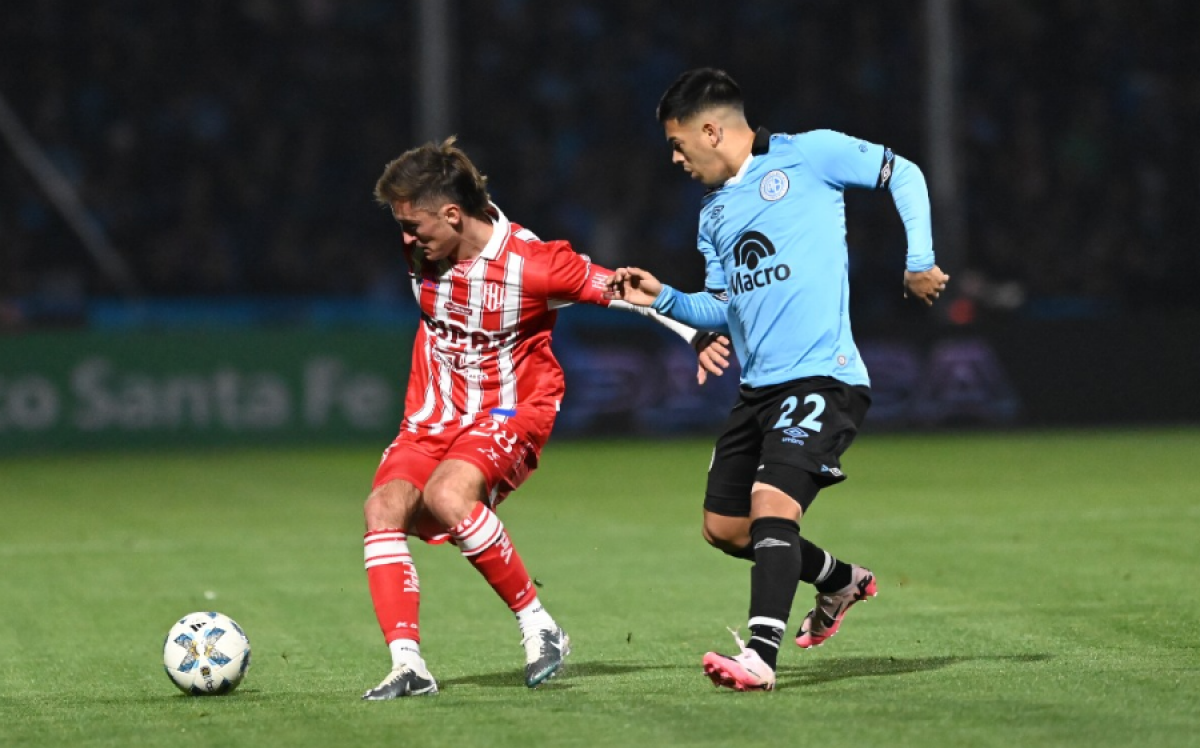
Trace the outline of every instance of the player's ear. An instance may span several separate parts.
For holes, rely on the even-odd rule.
[[[713,148],[720,144],[723,138],[723,132],[719,123],[710,120],[703,123],[701,129],[707,141]]]
[[[462,219],[462,214],[461,207],[453,203],[448,203],[442,206],[439,212],[447,223],[454,227],[461,225]]]

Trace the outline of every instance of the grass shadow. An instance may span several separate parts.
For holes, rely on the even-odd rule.
[[[931,671],[966,662],[989,661],[1023,663],[1045,662],[1053,658],[1048,654],[1022,655],[914,657],[850,657],[812,661],[806,664],[782,666],[778,672],[778,685],[789,687],[805,687],[854,678],[898,676],[918,672]],[[698,664],[644,664],[624,662],[579,662],[569,661],[563,673],[547,684],[557,689],[570,688],[570,680],[582,678],[616,676],[658,670],[699,670]],[[473,674],[439,680],[440,686],[472,685],[491,688],[525,689],[520,670],[511,669],[489,673]]]
[[[685,665],[660,665],[629,663],[593,662],[576,662],[568,660],[565,668],[562,673],[547,684],[557,688],[570,688],[569,681],[573,679],[594,677],[617,676],[654,670],[665,670],[686,669]],[[526,688],[519,670],[514,669],[498,672],[468,675],[447,679],[439,679],[439,686],[470,685],[489,687],[497,687]]]
[[[777,674],[778,685],[790,687],[814,686],[836,681],[854,678],[899,676],[912,673],[936,670],[965,662],[978,661],[1004,661],[1022,663],[1043,662],[1052,659],[1052,654],[1030,654],[1023,655],[919,657],[912,658],[892,657],[851,657],[821,660],[805,665],[792,665],[781,667]]]

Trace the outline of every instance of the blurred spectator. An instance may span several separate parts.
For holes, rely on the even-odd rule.
[[[69,179],[151,296],[356,295],[390,298],[404,285],[394,251],[398,233],[370,197],[382,165],[414,144],[415,4],[378,0],[201,0],[185,4],[128,0],[82,5],[61,0],[6,0],[0,32],[0,92]],[[641,263],[687,289],[700,286],[702,267],[693,245],[699,188],[675,174],[653,112],[660,92],[684,69],[709,64],[728,69],[762,110],[747,112],[753,124],[788,132],[829,127],[886,144],[920,164],[925,161],[923,21],[912,4],[762,1],[731,12],[726,2],[646,3],[639,0],[458,0],[454,1],[456,134],[494,180],[497,202],[545,237],[566,237],[605,264]],[[964,0],[957,5],[966,268],[947,267],[980,306],[1059,315],[1200,308],[1200,298],[1184,287],[1200,270],[1188,238],[1198,233],[1193,181],[1200,159],[1188,140],[1200,122],[1200,49],[1189,39],[1199,12],[1189,0],[1148,0],[1150,7],[1112,0]],[[113,291],[62,219],[5,146],[0,156],[0,319],[20,319],[20,301],[111,295]],[[850,196],[850,243],[859,319],[884,318],[897,312],[904,234],[886,201]]]

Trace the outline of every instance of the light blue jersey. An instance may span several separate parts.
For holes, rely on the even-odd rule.
[[[934,266],[928,192],[919,168],[883,147],[825,129],[790,136],[758,130],[751,156],[736,176],[704,196],[700,217],[698,246],[706,261],[706,293],[682,294],[667,285],[653,304],[658,311],[692,326],[728,332],[742,366],[742,384],[760,387],[812,376],[829,376],[852,385],[869,385],[868,375],[853,339],[849,316],[849,291],[844,192],[846,188],[889,189],[904,222],[908,240],[907,269],[916,273]]]

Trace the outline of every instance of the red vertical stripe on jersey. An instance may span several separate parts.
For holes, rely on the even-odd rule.
[[[503,233],[468,267],[452,268],[447,262],[423,264],[410,254],[406,254],[414,274],[414,290],[422,311],[421,329],[416,336],[405,411],[405,430],[438,433],[449,423],[470,424],[498,409],[506,411],[533,408],[552,413],[563,395],[563,375],[548,345],[556,314],[549,306],[549,301],[597,301],[593,266],[564,242],[547,243],[501,218],[495,228]]]

